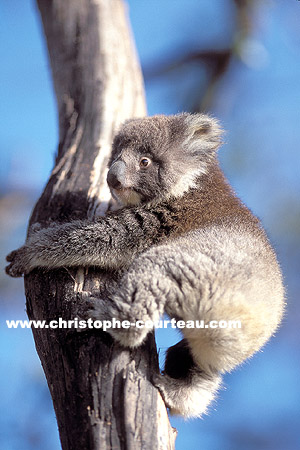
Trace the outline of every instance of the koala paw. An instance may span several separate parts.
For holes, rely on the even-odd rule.
[[[10,263],[5,269],[7,274],[12,277],[20,277],[30,272],[31,268],[30,269],[28,254],[28,250],[26,246],[24,246],[16,250],[13,251],[7,255],[6,260]]]
[[[203,378],[200,371],[199,373],[195,372],[195,375],[186,379],[175,379],[167,375],[156,374],[152,376],[152,382],[159,390],[164,400],[166,405],[169,409],[171,415],[179,415],[188,418],[200,417],[207,412],[209,406],[215,397],[217,390],[221,383],[221,378],[217,376],[213,378]]]
[[[98,297],[93,296],[92,292],[84,291],[78,294],[78,300],[76,312],[78,317],[85,320],[91,319],[93,320],[99,320],[110,319],[111,316],[109,315],[107,301],[104,300]]]
[[[107,332],[123,347],[128,348],[135,348],[141,345],[149,331],[147,328],[136,328],[135,323],[131,323],[128,316],[124,310],[123,312],[114,304],[113,300],[85,295],[80,295],[80,302],[78,306],[78,313],[79,317],[85,320],[91,319],[94,321],[102,321],[102,330]],[[123,326],[123,321],[126,322],[126,326]]]
[[[163,375],[159,373],[156,373],[152,375],[151,379],[152,383],[160,392],[161,396],[162,396],[167,407],[171,410],[174,406],[174,402],[170,395],[170,387],[168,384],[168,377],[167,375]]]

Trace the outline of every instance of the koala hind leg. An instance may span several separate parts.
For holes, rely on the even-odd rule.
[[[146,336],[154,327],[150,325],[156,323],[164,312],[164,307],[172,287],[164,273],[165,268],[160,259],[153,258],[151,255],[144,254],[139,257],[135,261],[123,275],[107,292],[104,299],[94,298],[90,298],[90,307],[89,316],[96,320],[109,321],[113,322],[114,319],[122,324],[126,320],[127,326],[108,328],[105,330],[117,341],[123,346],[132,348],[137,347],[142,344]]]
[[[214,398],[221,383],[221,377],[215,372],[206,373],[195,364],[186,339],[184,339],[167,350],[165,365],[163,375],[157,374],[153,376],[153,383],[160,391],[166,404],[169,408],[171,414],[187,417],[199,417],[207,411],[208,406]]]

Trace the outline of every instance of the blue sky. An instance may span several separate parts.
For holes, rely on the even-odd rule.
[[[225,377],[225,387],[211,414],[204,419],[185,423],[177,418],[171,423],[178,428],[177,449],[198,448],[205,450],[250,450],[254,449],[293,450],[300,447],[298,435],[300,412],[300,389],[298,380],[300,365],[299,339],[300,207],[299,147],[300,135],[300,53],[300,2],[292,0],[261,1],[253,14],[253,27],[241,58],[233,60],[226,75],[219,85],[210,111],[220,119],[227,131],[225,147],[220,150],[221,163],[234,188],[250,208],[261,217],[277,250],[287,284],[288,308],[281,331],[264,350],[241,368]],[[22,244],[30,211],[41,192],[52,167],[58,139],[56,108],[45,44],[34,1],[5,0],[0,4],[0,121],[0,178],[1,200],[7,207],[2,210],[3,247],[6,252]],[[8,413],[0,419],[0,447],[11,450],[59,448],[56,426],[50,398],[35,350],[30,331],[8,330],[3,326],[5,318],[25,318],[22,282],[9,279],[1,274],[0,333],[1,344],[0,381],[3,391],[0,401],[1,408]],[[148,0],[129,0],[130,15],[142,66],[148,67],[186,50],[210,46],[225,47],[232,38],[232,3],[226,0]],[[201,80],[201,72],[190,66],[170,78],[150,80],[146,84],[147,99],[149,114],[180,112]],[[178,334],[167,335],[158,332],[161,352],[178,340]],[[13,202],[15,194],[24,195],[22,204]],[[16,409],[10,408],[21,398],[22,406]]]

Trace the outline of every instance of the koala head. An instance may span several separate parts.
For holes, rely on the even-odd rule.
[[[211,162],[215,160],[216,152],[221,143],[222,130],[216,120],[206,115],[200,114],[190,114],[184,113],[172,116],[166,116],[160,115],[138,119],[132,119],[125,122],[114,139],[107,180],[113,196],[121,205],[134,205],[146,202],[159,201],[173,196],[179,197],[192,188],[196,187],[196,181],[204,174],[208,172]]]

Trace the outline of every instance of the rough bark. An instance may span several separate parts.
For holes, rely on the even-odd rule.
[[[32,214],[30,224],[38,222],[45,226],[54,221],[61,221],[90,217],[106,212],[110,199],[105,178],[112,137],[120,123],[129,117],[145,115],[143,84],[122,0],[37,0],[41,15],[48,46],[58,106],[60,138],[56,162],[48,183]],[[158,370],[157,355],[154,336],[150,335],[146,343],[136,351],[127,351],[114,344],[109,336],[99,330],[89,330],[82,332],[70,329],[48,329],[33,329],[36,347],[44,369],[53,400],[63,449],[174,449],[175,435],[169,423],[165,406],[158,392],[149,381],[152,372]],[[49,272],[35,271],[25,278],[28,317],[35,320],[72,319],[84,291],[101,291],[111,278],[111,274],[95,269],[80,268],[76,269],[66,269]]]

